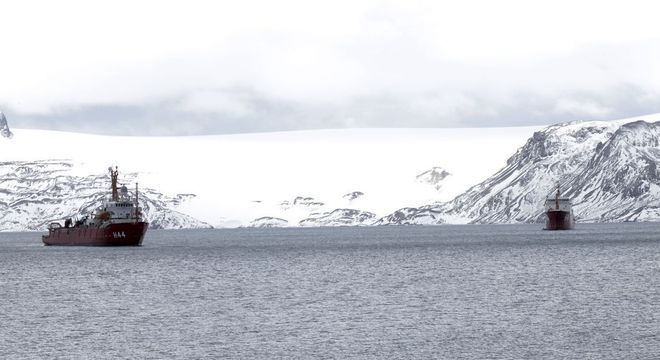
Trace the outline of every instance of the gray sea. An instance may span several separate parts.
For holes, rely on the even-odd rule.
[[[578,224],[576,231],[546,232],[537,225],[402,227],[149,231],[141,248],[42,247],[39,233],[0,233],[0,359],[44,358],[82,359],[95,358],[167,359],[234,358],[346,358],[534,359],[660,359],[660,223]]]

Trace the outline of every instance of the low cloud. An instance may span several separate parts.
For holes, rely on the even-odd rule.
[[[493,96],[471,93],[452,95],[430,93],[408,98],[388,96],[368,96],[342,102],[301,102],[287,101],[252,91],[242,90],[236,103],[227,103],[222,94],[220,103],[211,102],[209,106],[189,108],[190,96],[184,95],[157,103],[118,106],[114,105],[84,106],[61,110],[51,114],[28,115],[20,114],[8,115],[11,126],[18,128],[44,128],[105,134],[128,135],[194,135],[338,128],[393,127],[487,127],[540,125],[577,120],[607,120],[659,112],[657,100],[659,93],[650,93],[643,89],[628,85],[601,90],[597,93],[583,92],[568,92],[557,95],[530,92],[511,94],[502,102],[502,95]],[[218,94],[214,92],[208,98],[213,98]]]

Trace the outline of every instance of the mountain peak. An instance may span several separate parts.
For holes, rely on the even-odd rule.
[[[7,138],[11,138],[13,135],[9,128],[5,115],[0,111],[0,135],[3,137]]]

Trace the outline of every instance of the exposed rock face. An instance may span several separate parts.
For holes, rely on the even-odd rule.
[[[370,212],[353,209],[337,209],[329,213],[320,214],[300,221],[298,225],[303,226],[314,227],[331,226],[348,226],[367,225],[371,225],[375,219],[376,215]]]
[[[349,202],[360,198],[365,195],[364,194],[364,193],[360,191],[353,191],[342,196],[342,198],[348,200]]]
[[[0,136],[7,138],[12,138],[13,134],[10,130],[5,116],[1,111],[0,113]]]
[[[296,196],[292,201],[286,200],[281,202],[280,205],[283,210],[295,209],[296,208],[303,209],[307,209],[312,212],[314,209],[318,209],[326,205],[322,202],[318,201],[312,197],[304,196]]]
[[[0,230],[8,231],[45,230],[50,222],[92,214],[108,197],[110,180],[107,174],[96,174],[85,176],[71,175],[73,164],[66,160],[42,160],[38,161],[26,161],[0,162]],[[211,226],[173,209],[194,194],[183,194],[169,196],[152,189],[142,188],[139,197],[144,216],[150,223],[150,228],[176,229],[181,228],[207,228]],[[137,174],[122,174],[120,182],[129,183],[134,182]]]

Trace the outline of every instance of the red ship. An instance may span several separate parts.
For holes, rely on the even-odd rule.
[[[548,198],[545,203],[546,213],[546,221],[545,230],[569,230],[574,228],[574,220],[571,202],[569,198],[561,198],[559,186],[558,187],[554,198]]]
[[[148,227],[148,222],[143,221],[138,203],[138,189],[136,183],[135,198],[131,199],[125,186],[118,191],[117,186],[118,171],[116,166],[114,171],[109,168],[111,180],[111,198],[98,208],[91,219],[87,216],[73,223],[72,219],[66,219],[63,227],[59,222],[51,223],[48,228],[48,234],[42,236],[42,241],[46,245],[93,246],[140,246]]]

